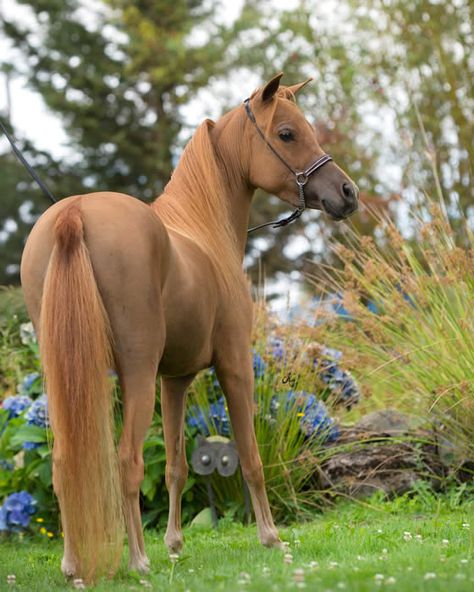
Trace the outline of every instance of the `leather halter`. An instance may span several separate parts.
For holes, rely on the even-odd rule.
[[[273,153],[293,174],[298,188],[299,200],[299,204],[296,210],[287,217],[280,220],[261,224],[257,226],[248,229],[248,233],[270,225],[274,228],[283,227],[298,219],[306,208],[304,192],[304,188],[310,176],[327,163],[333,159],[330,155],[324,154],[311,163],[304,171],[299,171],[293,168],[272,145],[266,138],[265,135],[259,126],[253,113],[250,106],[250,98],[247,98],[244,102],[246,113],[248,117],[255,127],[258,133],[268,147]]]

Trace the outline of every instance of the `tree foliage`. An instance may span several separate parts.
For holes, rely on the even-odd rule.
[[[397,119],[398,144],[394,152],[405,166],[403,181],[405,187],[418,188],[435,197],[441,190],[447,203],[454,204],[467,216],[473,215],[474,195],[473,191],[474,159],[472,149],[472,139],[474,131],[474,30],[473,26],[474,6],[471,0],[458,0],[451,2],[440,0],[421,0],[417,2],[407,2],[403,0],[372,0],[360,8],[360,3],[351,2],[359,31],[369,48],[372,39],[372,49],[366,52],[365,62],[374,89],[373,98],[380,107],[390,107]],[[435,176],[434,169],[439,177],[439,187]]]
[[[77,157],[60,164],[29,146],[31,158],[42,166],[48,182],[59,196],[102,189],[122,191],[149,201],[161,191],[178,159],[183,143],[191,134],[189,111],[199,97],[207,116],[233,106],[257,85],[281,69],[289,85],[313,76],[315,81],[297,99],[315,124],[321,144],[358,184],[365,201],[378,208],[389,209],[396,200],[443,192],[448,203],[458,203],[466,216],[472,214],[473,69],[472,3],[468,0],[421,0],[415,3],[402,0],[371,0],[367,2],[301,0],[297,9],[277,9],[273,3],[246,0],[235,21],[222,17],[228,5],[224,0],[136,0],[98,0],[93,4],[80,0],[15,0],[28,7],[33,17],[28,24],[2,18],[1,29],[24,59],[3,66],[26,77],[31,88],[41,94],[50,111],[61,117]],[[325,238],[339,233],[341,228],[316,212],[306,212],[303,219],[283,230],[264,229],[248,239],[247,267],[255,273],[262,261],[266,275],[303,268],[305,256],[325,257]],[[14,205],[36,197],[32,185],[22,186],[25,173],[6,154],[0,158],[6,177],[2,220],[13,219],[18,228],[4,245],[0,266],[18,262],[22,238],[31,224]],[[278,218],[287,208],[276,197],[258,193],[252,215],[251,225]],[[373,233],[374,222],[362,212],[352,222],[366,233]],[[16,276],[1,276],[0,282]]]
[[[79,168],[86,187],[127,191],[141,198],[150,199],[157,195],[169,178],[176,155],[177,140],[183,121],[179,107],[185,103],[217,73],[227,41],[211,18],[219,2],[206,3],[182,0],[171,3],[161,0],[143,0],[132,3],[116,0],[97,3],[97,12],[84,12],[81,0],[18,0],[32,8],[37,20],[37,27],[33,30],[9,21],[2,22],[4,31],[27,58],[29,85],[40,93],[50,109],[60,115],[80,156]],[[191,36],[205,23],[202,29],[203,42],[196,41]]]
[[[13,283],[19,276],[20,261],[25,239],[32,225],[41,213],[51,204],[12,153],[9,151],[0,155],[0,165],[2,188],[2,196],[0,200],[0,285]],[[66,170],[46,153],[38,151],[27,142],[21,141],[20,145],[24,154],[29,162],[33,162],[41,178],[49,180],[46,185],[56,193],[62,191],[66,195],[77,193],[81,186],[81,180],[71,171]]]
[[[2,18],[2,30],[25,59],[16,69],[27,77],[29,86],[41,95],[49,109],[60,116],[78,157],[62,167],[64,176],[72,176],[76,182],[61,183],[53,187],[59,197],[70,194],[63,187],[74,185],[76,192],[106,189],[125,192],[146,200],[154,199],[168,180],[178,156],[181,132],[185,131],[185,119],[181,108],[227,66],[225,56],[231,32],[215,18],[220,1],[178,0],[172,4],[163,0],[143,0],[131,3],[120,0],[104,0],[85,10],[81,0],[18,0],[19,4],[28,5],[34,16],[34,25],[29,25]],[[20,242],[31,222],[21,222],[15,202],[21,205],[22,195],[18,185],[23,173],[17,166],[9,164],[11,181],[3,215],[15,218],[21,231],[10,237],[4,248],[6,261],[18,261],[21,249]],[[9,280],[16,279],[15,267],[9,266]],[[18,173],[16,186],[13,178]]]

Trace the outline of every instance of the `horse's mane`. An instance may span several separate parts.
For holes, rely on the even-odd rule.
[[[242,276],[240,260],[235,233],[231,224],[228,191],[217,156],[210,137],[210,131],[214,123],[210,120],[206,120],[200,125],[187,145],[174,172],[162,195],[154,202],[153,207],[166,227],[190,238],[207,254],[215,270],[218,282],[228,295],[235,292],[236,284]]]

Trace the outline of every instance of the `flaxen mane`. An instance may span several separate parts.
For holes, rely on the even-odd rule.
[[[235,234],[230,221],[230,208],[228,192],[209,133],[214,122],[207,120],[197,130],[183,152],[180,161],[163,193],[152,206],[166,226],[194,240],[211,260],[220,284],[227,294],[231,294],[236,281],[241,279],[241,267]]]

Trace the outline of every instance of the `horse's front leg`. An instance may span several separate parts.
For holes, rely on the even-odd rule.
[[[254,509],[260,541],[266,546],[280,546],[281,544],[277,530],[274,524],[265,488],[263,469],[256,438],[254,426],[254,396],[253,391],[254,383],[251,353],[246,349],[236,355],[232,356],[227,352],[216,364],[216,372],[220,383],[224,391],[228,405],[233,431],[239,454],[243,475],[248,485]]]
[[[183,538],[181,524],[181,498],[188,474],[188,467],[186,459],[184,437],[184,425],[186,394],[186,390],[193,380],[194,375],[180,378],[161,378],[161,403],[166,454],[166,483],[169,494],[169,515],[166,533],[164,539],[170,553],[176,553],[180,551],[183,545]]]

